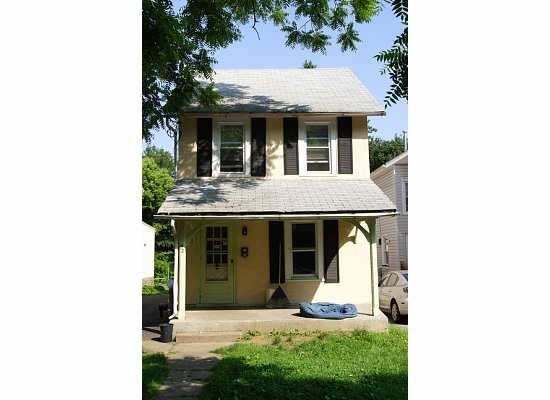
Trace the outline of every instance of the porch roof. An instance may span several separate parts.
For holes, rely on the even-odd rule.
[[[396,207],[377,185],[367,178],[351,178],[343,179],[332,177],[323,177],[309,178],[302,177],[298,178],[265,179],[259,178],[232,178],[183,179],[177,181],[175,187],[169,194],[157,213],[158,218],[197,217],[220,217],[263,218],[267,216],[294,216],[317,215],[353,216],[364,215],[387,215],[396,213]]]

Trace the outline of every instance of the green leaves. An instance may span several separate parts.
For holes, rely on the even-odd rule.
[[[350,50],[355,51],[357,50],[356,43],[360,42],[359,34],[353,27],[353,23],[349,23],[346,28],[346,31],[338,36],[337,43],[341,45],[342,51],[346,51]]]
[[[394,15],[400,19],[403,25],[405,25],[403,32],[397,36],[392,45],[391,49],[383,51],[374,56],[376,60],[385,64],[381,71],[381,74],[387,74],[393,82],[385,97],[385,106],[388,107],[402,99],[408,100],[408,6],[408,0],[385,0],[391,4]]]
[[[142,158],[142,208],[147,208],[156,211],[160,206],[166,197],[167,193],[171,190],[174,184],[174,181],[169,172],[165,169],[158,166],[153,158],[147,157]]]

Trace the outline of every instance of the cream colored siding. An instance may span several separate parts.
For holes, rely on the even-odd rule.
[[[295,179],[296,175],[284,176],[284,170],[283,147],[283,117],[266,117],[266,178],[288,178]],[[196,178],[197,150],[196,138],[197,138],[197,117],[189,117],[182,120],[180,127],[181,134],[178,155],[178,170],[177,175],[178,179],[191,178]],[[363,116],[356,116],[352,118],[353,176],[360,177],[368,177],[370,174],[368,154],[369,150],[368,144],[367,125],[367,119]],[[250,119],[250,116],[243,116],[243,119]]]
[[[289,281],[281,284],[291,303],[326,301],[340,303],[370,304],[371,300],[370,269],[369,263],[370,255],[370,246],[363,234],[350,224],[339,221],[339,267],[340,283],[326,283],[322,281]],[[233,256],[235,268],[235,286],[236,290],[235,303],[246,306],[264,306],[266,301],[266,293],[268,288],[276,288],[277,284],[269,284],[269,254],[268,221],[240,221],[233,224],[230,233],[233,237]],[[200,282],[202,260],[200,256],[201,248],[201,238],[204,234],[204,229],[200,229],[187,248],[187,273],[186,304],[200,304]],[[248,247],[249,257],[240,257],[240,247]],[[242,232],[242,226],[247,226],[248,234],[243,237]]]
[[[284,177],[283,143],[283,118],[266,118],[266,177]]]
[[[364,116],[352,117],[352,129],[353,169],[353,176],[364,177],[370,177],[369,150],[367,128],[367,118]]]
[[[196,178],[197,152],[197,146],[196,142],[197,134],[197,118],[185,118],[182,122],[180,126],[181,137],[180,138],[178,157],[177,176],[178,179],[187,178]]]

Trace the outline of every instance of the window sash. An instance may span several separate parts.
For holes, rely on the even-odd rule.
[[[308,172],[315,171],[319,171],[330,172],[330,161],[331,157],[330,150],[330,142],[329,125],[328,123],[316,124],[309,124],[305,123],[306,139],[306,168]]]
[[[244,172],[244,129],[243,125],[222,125],[220,131],[220,172]]]

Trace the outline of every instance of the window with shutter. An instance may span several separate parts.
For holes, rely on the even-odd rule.
[[[336,174],[336,118],[311,118],[300,118],[299,125],[299,171],[300,175],[329,175]]]

